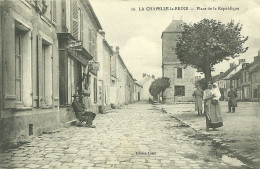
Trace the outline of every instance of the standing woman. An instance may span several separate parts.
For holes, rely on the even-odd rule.
[[[203,91],[197,83],[196,88],[198,88],[194,91],[193,95],[195,98],[195,111],[199,112],[198,113],[198,115],[202,115],[202,103],[203,95]]]
[[[204,113],[206,117],[206,131],[209,131],[210,125],[210,112],[211,98],[213,97],[211,92],[212,90],[212,84],[209,83],[208,86],[209,87],[205,90],[204,91],[203,97],[204,103]]]
[[[223,125],[223,121],[222,117],[221,112],[219,101],[221,94],[219,89],[216,83],[213,84],[213,89],[211,91],[211,96],[208,97],[208,103],[209,107],[208,116],[205,116],[208,118],[207,131],[209,128],[213,128],[214,131],[216,129],[214,128],[222,127]]]

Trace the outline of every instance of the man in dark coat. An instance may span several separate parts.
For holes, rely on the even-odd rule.
[[[236,101],[237,95],[236,91],[232,88],[234,87],[232,86],[231,85],[230,90],[228,93],[228,109],[229,109],[228,113],[231,113],[231,109],[232,107],[232,112],[235,113],[235,108],[237,105]]]
[[[95,128],[95,127],[92,123],[96,115],[96,114],[90,111],[86,111],[88,110],[86,109],[84,104],[79,102],[79,96],[78,94],[74,94],[73,96],[74,98],[74,102],[73,100],[72,106],[76,116],[76,118],[82,121],[85,121],[86,123],[86,127],[90,127]]]

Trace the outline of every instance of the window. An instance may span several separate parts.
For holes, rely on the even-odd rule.
[[[78,39],[79,33],[78,28],[79,30],[79,13],[78,8],[79,10],[77,0],[72,0],[71,12],[72,14],[72,30],[71,28],[72,32],[71,30],[73,36],[77,39]]]
[[[93,84],[94,90],[94,103],[97,103],[97,78],[94,78],[94,86]]]
[[[20,41],[22,41],[22,32],[18,29],[16,29],[15,32],[15,90],[16,100],[18,101],[22,101],[22,44],[24,44]]]
[[[89,52],[93,57],[95,61],[97,61],[96,56],[96,40],[97,36],[94,31],[93,29],[89,29]]]
[[[185,96],[185,86],[175,86],[175,96]]]
[[[51,12],[50,10],[51,14],[51,20],[53,23],[57,23],[57,13],[56,0],[52,0],[51,3]]]
[[[53,63],[52,56],[52,45],[48,42],[43,39],[42,42],[42,50],[41,67],[42,69],[37,71],[42,71],[41,75],[43,75],[39,78],[41,78],[41,82],[39,85],[41,93],[40,94],[42,97],[41,102],[42,100],[42,106],[48,106],[52,105],[52,61]]]
[[[67,103],[70,103],[68,104],[72,103],[72,98],[73,94],[75,94],[74,76],[74,60],[68,57],[68,66],[67,64],[68,68],[67,66],[68,74],[68,81],[66,82],[68,82],[67,86],[69,87],[67,87],[68,93]]]
[[[182,68],[177,68],[177,78],[182,78]]]
[[[257,89],[253,89],[253,97],[256,98],[257,98]]]
[[[71,17],[72,15],[72,21],[71,19],[72,25],[71,32],[74,37],[78,40],[83,41],[83,15],[82,11],[79,7],[78,2],[77,4],[77,0],[72,0],[71,13],[72,13]]]

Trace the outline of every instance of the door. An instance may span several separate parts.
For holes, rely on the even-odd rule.
[[[258,85],[258,99],[260,102],[260,85]]]

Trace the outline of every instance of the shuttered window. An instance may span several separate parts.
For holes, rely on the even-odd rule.
[[[182,68],[177,68],[177,78],[182,78]]]
[[[22,50],[21,52],[22,47],[21,38],[22,40],[22,35],[21,31],[18,30],[20,29],[16,29],[15,36],[15,90],[16,100],[18,101],[22,101],[22,69]]]
[[[94,31],[93,29],[89,29],[89,52],[93,57],[95,61],[97,60],[96,57],[96,51],[97,53],[96,46],[96,42],[97,36]]]
[[[80,31],[78,39],[81,41],[83,41],[83,14],[80,8],[79,11],[79,33]]]
[[[78,5],[76,0],[72,0],[71,10],[72,18],[72,35],[77,39],[78,39],[79,29],[79,24],[78,22],[79,18],[78,14],[79,16],[78,11]]]
[[[90,28],[88,32],[89,32],[89,53],[92,54],[92,30]]]
[[[51,3],[51,19],[53,23],[57,23],[57,7],[56,0],[52,0]]]

